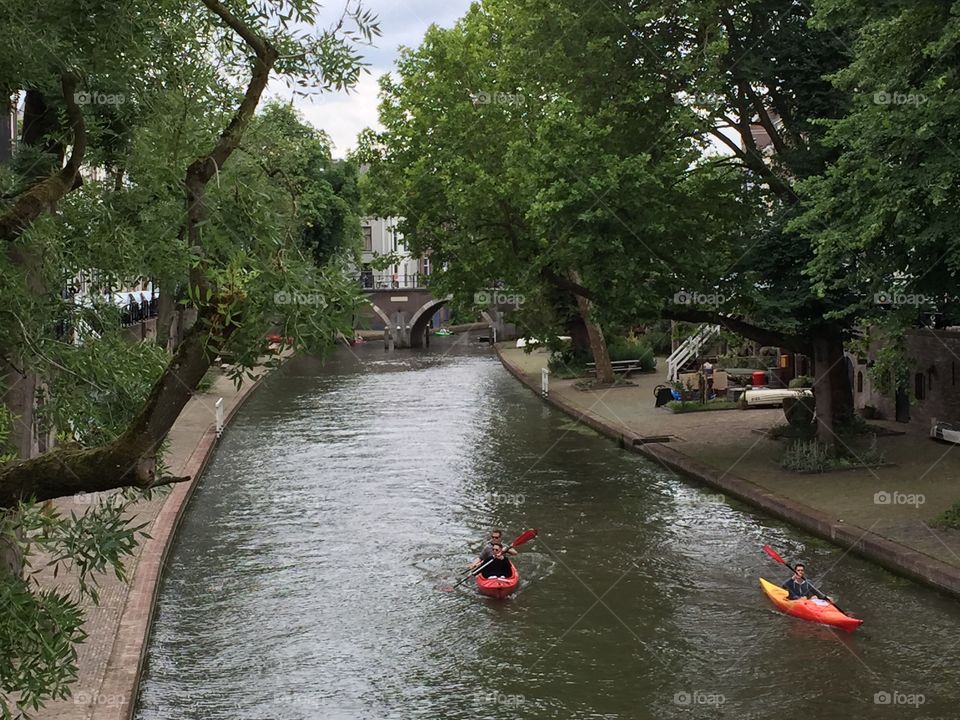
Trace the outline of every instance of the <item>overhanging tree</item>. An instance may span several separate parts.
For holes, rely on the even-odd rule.
[[[303,32],[316,21],[318,6],[311,2],[225,4],[212,0],[193,7],[179,2],[153,3],[147,12],[107,0],[93,4],[49,3],[38,14],[9,2],[2,11],[27,30],[0,60],[10,91],[27,88],[37,108],[61,103],[62,110],[48,114],[35,142],[23,143],[19,171],[4,175],[7,193],[0,210],[0,237],[9,250],[0,273],[4,302],[0,330],[7,358],[24,360],[17,370],[46,372],[59,430],[73,440],[48,453],[0,466],[0,528],[4,545],[47,548],[55,557],[78,564],[81,595],[95,595],[90,575],[109,566],[122,573],[121,559],[134,548],[137,528],[130,525],[127,501],[107,500],[75,520],[40,505],[39,500],[119,488],[131,488],[128,501],[171,479],[163,472],[161,448],[167,432],[217,354],[232,356],[235,377],[258,362],[266,350],[264,331],[274,325],[309,348],[329,344],[349,323],[358,292],[342,272],[356,214],[349,198],[302,173],[288,188],[276,184],[270,173],[296,167],[297,153],[320,160],[328,150],[305,130],[290,137],[291,118],[255,119],[255,111],[271,76],[317,91],[354,85],[363,66],[355,48],[378,32],[373,18],[352,3],[344,19],[329,31]],[[180,270],[197,319],[169,363],[148,352],[143,367],[155,362],[154,385],[129,384],[130,395],[109,407],[125,409],[102,434],[71,422],[71,404],[83,406],[78,394],[64,392],[57,372],[119,395],[120,374],[97,378],[86,363],[103,362],[98,349],[108,350],[110,309],[93,299],[88,307],[64,302],[57,291],[76,270],[93,271],[99,278],[130,279]],[[0,703],[3,714],[37,708],[45,699],[65,697],[76,672],[75,643],[82,638],[82,615],[75,595],[39,590],[6,563],[0,566],[0,684],[4,691]],[[101,92],[108,84],[136,107],[110,123],[74,93]],[[278,157],[236,163],[236,153],[253,124],[254,135],[278,150]],[[183,84],[170,83],[177,57],[172,48],[208,62],[185,67]],[[54,318],[85,330],[79,350],[57,334]],[[187,116],[158,117],[144,110],[164,103],[179,106]],[[310,296],[313,305],[278,304],[279,293]],[[113,172],[103,182],[87,172],[86,157]],[[98,33],[112,37],[107,52],[88,41]],[[307,241],[310,232],[324,234],[322,253]],[[169,60],[152,69],[136,62],[153,56]],[[151,230],[142,246],[135,244],[136,230]],[[31,32],[50,42],[26,44]],[[137,216],[151,217],[159,223],[138,225]],[[154,141],[180,132],[171,145]],[[136,263],[132,256],[153,245]]]

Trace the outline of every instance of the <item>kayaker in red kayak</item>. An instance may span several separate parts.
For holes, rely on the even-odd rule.
[[[501,578],[506,579],[510,577],[512,573],[512,567],[510,562],[505,555],[502,543],[498,542],[491,542],[492,558],[480,572],[484,578]]]
[[[502,531],[497,528],[491,529],[491,539],[483,548],[479,556],[470,566],[470,570],[474,570],[493,557],[492,548],[493,543],[502,543]],[[506,553],[514,556],[518,554],[514,548],[510,548]]]
[[[793,576],[781,585],[788,591],[788,600],[795,600],[801,598],[817,597],[823,600],[831,600],[823,594],[806,579],[804,565],[799,563],[795,566]]]

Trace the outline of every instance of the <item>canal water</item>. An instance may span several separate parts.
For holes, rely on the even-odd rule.
[[[654,718],[955,718],[960,697],[960,607],[955,601],[904,580],[629,454],[547,406],[507,374],[488,350],[466,345],[455,336],[424,351],[387,352],[377,346],[338,350],[325,360],[297,357],[252,395],[225,435],[188,508],[165,573],[136,714],[138,720],[289,720],[385,718]],[[780,582],[786,574],[760,551],[769,542],[788,558],[804,558],[811,576],[848,611],[866,620],[852,636],[778,614],[758,589],[759,576]],[[505,602],[480,597],[469,583],[449,589],[492,525],[503,527],[509,540],[530,526],[541,530],[517,558],[522,588]]]

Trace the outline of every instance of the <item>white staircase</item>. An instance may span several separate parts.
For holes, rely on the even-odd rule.
[[[678,379],[679,371],[689,360],[697,356],[703,346],[714,338],[720,331],[720,325],[713,325],[701,324],[697,330],[674,350],[667,360],[667,369],[668,381],[672,382]]]

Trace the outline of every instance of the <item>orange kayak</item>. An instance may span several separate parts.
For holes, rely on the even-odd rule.
[[[485,578],[480,574],[475,576],[478,590],[483,594],[500,599],[504,598],[511,593],[516,590],[519,583],[519,575],[515,565],[511,561],[511,575],[505,579]]]
[[[782,611],[789,615],[806,620],[836,627],[852,632],[862,624],[863,620],[851,617],[843,613],[831,603],[817,598],[804,598],[793,600],[787,600],[788,593],[786,589],[760,578],[761,587],[770,600]]]

